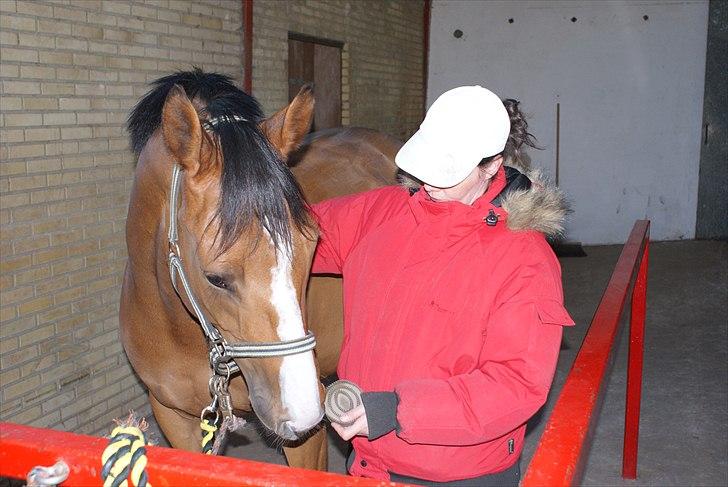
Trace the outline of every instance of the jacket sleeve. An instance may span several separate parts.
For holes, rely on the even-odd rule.
[[[358,194],[325,200],[310,207],[319,227],[319,238],[312,265],[311,273],[322,273],[341,274],[344,263],[349,253],[358,240],[368,199],[366,194]]]
[[[377,189],[352,195],[339,197],[323,201],[309,207],[312,212],[319,227],[319,239],[313,260],[311,272],[315,274],[329,273],[334,274],[341,274],[348,255],[361,239],[365,233],[383,223],[396,214],[400,205],[395,203],[407,192],[401,188],[393,187],[384,187]]]
[[[471,445],[494,439],[508,433],[523,424],[545,403],[553,377],[560,347],[563,325],[573,325],[573,321],[564,309],[558,265],[554,256],[553,262],[523,266],[504,291],[505,298],[486,319],[485,338],[479,367],[472,372],[443,379],[427,379],[406,381],[394,387],[399,400],[397,412],[398,436],[410,443],[445,445]]]

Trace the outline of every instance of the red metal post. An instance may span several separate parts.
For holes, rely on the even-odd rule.
[[[626,394],[625,421],[622,476],[628,479],[637,479],[637,464],[642,377],[644,344],[644,334],[646,311],[647,276],[649,249],[649,240],[647,236],[632,295],[630,329],[630,336]]]
[[[146,470],[149,476],[149,482],[156,487],[173,486],[281,486],[320,486],[340,487],[396,485],[387,482],[287,467],[225,457],[218,457],[148,445]],[[51,466],[61,459],[71,468],[69,478],[60,486],[97,486],[103,483],[100,474],[102,453],[108,443],[107,439],[52,430],[47,430],[9,423],[0,423],[0,477],[25,479],[28,472],[35,466]]]
[[[590,326],[548,421],[535,453],[521,483],[521,487],[567,486],[579,483],[590,446],[593,427],[597,419],[605,381],[612,363],[613,346],[619,330],[620,318],[633,276],[646,242],[649,228],[649,221],[643,220],[636,222],[619,258],[609,282],[595,313]]]
[[[253,0],[242,0],[243,39],[243,75],[244,83],[243,90],[247,93],[252,95],[252,81],[253,39]]]
[[[432,0],[423,0],[423,70],[422,74],[423,78],[423,118],[427,108],[428,71],[429,62],[431,18]]]

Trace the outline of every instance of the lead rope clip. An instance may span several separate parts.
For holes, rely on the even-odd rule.
[[[60,460],[57,463],[49,467],[37,466],[32,469],[26,477],[27,487],[55,487],[66,480],[69,474],[69,466],[64,462]]]

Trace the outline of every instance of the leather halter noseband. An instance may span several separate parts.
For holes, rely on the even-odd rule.
[[[316,342],[314,335],[309,331],[304,337],[286,341],[254,343],[249,342],[229,343],[224,339],[215,325],[208,320],[199,304],[191,287],[183,266],[178,241],[177,209],[182,168],[176,163],[173,168],[169,202],[169,217],[168,238],[169,248],[168,265],[173,286],[178,295],[183,297],[177,285],[178,276],[182,286],[182,290],[186,296],[197,318],[208,343],[210,364],[216,374],[226,376],[239,372],[239,368],[233,359],[240,358],[257,358],[283,356],[303,353],[314,349]]]

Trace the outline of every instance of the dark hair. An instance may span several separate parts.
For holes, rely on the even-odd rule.
[[[306,234],[311,224],[301,190],[291,172],[260,130],[258,124],[262,119],[262,111],[257,101],[234,85],[228,76],[204,72],[196,67],[193,71],[179,72],[154,81],[152,90],[139,101],[129,116],[127,124],[133,149],[138,154],[161,123],[163,106],[170,89],[175,85],[180,85],[190,99],[196,98],[205,106],[200,112],[202,118],[228,118],[228,122],[216,124],[207,130],[218,136],[211,139],[218,144],[224,157],[220,179],[221,193],[216,214],[220,224],[218,237],[220,253],[226,251],[256,219],[270,235],[277,248],[284,243],[290,245],[292,236],[289,224],[289,215],[298,229]],[[231,121],[237,118],[245,119],[240,121]]]
[[[525,165],[522,156],[522,147],[525,145],[532,148],[539,149],[534,136],[528,132],[528,124],[525,116],[519,107],[520,101],[513,99],[504,99],[503,103],[509,116],[511,125],[510,133],[503,152],[504,161],[520,165]]]

